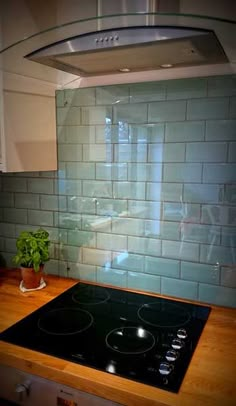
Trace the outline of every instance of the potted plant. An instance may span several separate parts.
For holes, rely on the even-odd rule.
[[[39,287],[42,275],[43,268],[45,263],[49,260],[49,245],[50,247],[49,233],[41,228],[35,231],[22,231],[16,241],[17,252],[13,259],[14,263],[21,266],[21,271],[23,283],[24,288],[29,289],[33,289]]]

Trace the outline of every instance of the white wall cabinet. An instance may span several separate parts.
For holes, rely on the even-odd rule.
[[[1,161],[1,170],[5,172],[44,171],[57,170],[57,159],[55,101],[55,86],[51,86],[46,85],[40,81],[31,80],[30,78],[3,73],[1,96],[2,111],[0,119],[1,125],[1,147],[0,151]]]

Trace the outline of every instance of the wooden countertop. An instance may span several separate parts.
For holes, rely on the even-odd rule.
[[[229,406],[236,404],[236,353],[235,349],[236,339],[236,310],[219,307],[212,307],[211,313],[200,339],[178,394],[169,392],[118,377],[86,367],[0,341],[0,363],[23,370],[23,371],[43,377],[125,405],[136,406]],[[0,270],[0,332],[49,301],[69,287],[78,282],[78,280],[46,276],[47,287],[39,291],[23,293],[19,291],[20,273],[15,270]]]

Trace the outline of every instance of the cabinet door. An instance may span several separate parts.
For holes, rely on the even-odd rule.
[[[4,120],[4,140],[5,142],[3,154],[3,170],[9,172],[40,171],[57,170],[56,133],[55,102],[55,97],[5,90],[3,92]]]

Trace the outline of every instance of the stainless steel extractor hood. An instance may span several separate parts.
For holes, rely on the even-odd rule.
[[[123,72],[132,72],[152,70],[176,67],[183,67],[210,64],[228,63],[228,59],[221,45],[213,31],[198,29],[175,27],[166,27],[147,26],[141,27],[122,28],[111,30],[103,30],[78,36],[60,41],[29,54],[25,57],[31,60],[60,70],[80,76],[93,76],[118,73]]]

